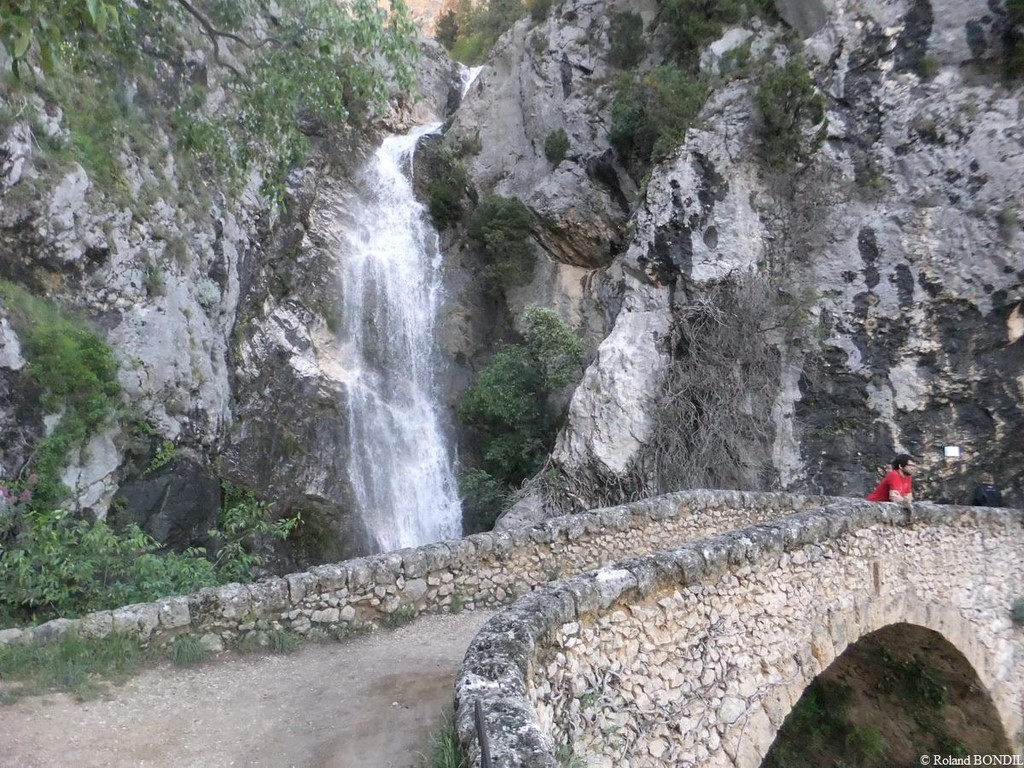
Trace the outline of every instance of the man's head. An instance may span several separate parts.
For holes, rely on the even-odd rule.
[[[891,466],[896,470],[905,475],[911,475],[914,465],[912,457],[907,454],[899,454],[894,459]]]

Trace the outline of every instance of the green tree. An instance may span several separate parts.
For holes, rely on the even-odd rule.
[[[459,27],[455,10],[450,8],[440,16],[436,26],[435,39],[445,47],[449,51],[454,47],[459,33]]]
[[[536,23],[539,23],[545,20],[551,9],[552,0],[527,0],[527,6],[530,12],[530,19]]]
[[[486,291],[493,296],[501,295],[510,287],[527,283],[532,276],[535,259],[534,247],[530,239],[532,214],[518,198],[507,198],[495,195],[485,198],[474,211],[467,225],[467,234],[482,256],[483,267],[480,275]]]
[[[463,200],[468,182],[468,174],[464,164],[449,145],[441,145],[435,154],[425,153],[426,172],[430,180],[427,187],[428,209],[437,228],[442,231],[461,220],[463,213]]]
[[[579,372],[583,350],[582,343],[578,336],[561,318],[555,311],[548,308],[532,305],[525,312],[523,318],[523,338],[531,364],[535,366],[540,378],[541,390],[544,394],[554,393],[571,383]]]
[[[487,0],[484,14],[480,17],[479,28],[493,41],[510,28],[516,21],[524,16],[526,10],[522,0]]]
[[[561,415],[553,412],[549,402],[551,396],[572,382],[579,373],[583,345],[578,337],[553,310],[532,305],[523,315],[523,343],[508,345],[498,352],[464,395],[458,407],[459,420],[482,435],[484,470],[507,487],[517,484],[538,470],[553,441]],[[492,490],[480,477],[474,477],[474,488]]]
[[[773,68],[762,79],[756,98],[763,120],[761,135],[765,158],[770,166],[782,167],[808,159],[823,143],[827,129],[824,100],[812,82],[807,66],[801,58],[794,57],[781,68]],[[811,136],[806,138],[805,133],[816,126],[820,126]]]
[[[119,0],[6,0],[0,7],[0,40],[12,58],[12,69],[17,76],[36,58],[46,73],[53,71],[64,47],[77,48],[86,45],[95,34],[102,35],[119,28],[122,22],[128,19],[128,7]]]
[[[640,170],[665,156],[679,145],[689,127],[696,119],[708,96],[709,88],[704,82],[684,69],[673,65],[663,65],[646,73],[625,75],[620,79],[619,87],[612,105],[612,124],[610,135],[611,143],[635,169]]]
[[[251,581],[258,566],[262,565],[263,559],[259,552],[260,540],[269,538],[283,540],[302,522],[299,515],[272,520],[271,504],[260,500],[249,490],[225,481],[222,485],[223,499],[217,527],[209,531],[209,535],[217,542],[216,550],[212,555],[213,566],[222,582],[236,581],[241,582]]]
[[[457,0],[455,11],[458,30],[458,38],[451,50],[453,58],[466,64],[476,64],[482,62],[499,37],[527,12],[523,0],[489,0],[475,4],[468,0]],[[546,0],[530,3],[530,11],[536,21],[548,12]]]
[[[632,68],[641,61],[646,53],[646,44],[643,37],[643,20],[638,14],[628,11],[616,13],[612,18],[610,28],[610,36],[611,46],[609,54],[609,60],[613,65],[626,69]]]
[[[490,530],[502,510],[509,491],[504,484],[485,470],[474,468],[470,468],[459,474],[458,487],[466,533],[473,533]]]

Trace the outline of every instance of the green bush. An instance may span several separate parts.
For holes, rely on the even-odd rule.
[[[918,61],[917,71],[921,78],[925,80],[930,80],[934,78],[938,72],[939,68],[939,63],[934,57],[928,56],[924,56]]]
[[[523,314],[523,335],[527,352],[540,375],[542,391],[546,394],[553,393],[570,384],[580,371],[580,363],[583,352],[582,341],[554,310],[532,304]]]
[[[477,32],[460,37],[450,51],[452,59],[468,65],[475,65],[483,62],[492,47],[495,41],[481,33]]]
[[[148,474],[155,472],[173,461],[177,453],[177,449],[173,441],[169,440],[163,440],[160,447],[147,467],[145,472]]]
[[[626,75],[621,78],[612,107],[611,143],[629,164],[637,170],[642,170],[665,156],[681,143],[688,129],[697,118],[710,92],[707,84],[684,69],[673,66],[660,66],[646,73]]]
[[[300,649],[301,645],[301,640],[299,636],[293,632],[285,630],[272,631],[267,634],[268,648],[272,653],[284,655],[293,653]]]
[[[536,464],[541,441],[539,436],[543,413],[538,395],[541,391],[541,380],[528,352],[522,345],[512,345],[498,352],[478,377],[476,382],[464,395],[458,407],[458,413],[463,422],[489,433],[484,456],[490,464],[495,465],[496,474],[506,480],[528,476]]]
[[[427,186],[428,210],[437,229],[444,230],[458,223],[463,215],[463,201],[466,187],[468,183],[468,175],[464,165],[455,157],[452,150],[445,148],[437,153],[431,180]]]
[[[856,760],[857,764],[869,766],[879,764],[885,754],[886,746],[885,741],[880,731],[872,726],[853,726],[845,737],[845,744],[847,752]]]
[[[213,559],[213,565],[222,583],[251,581],[256,568],[262,564],[263,560],[256,550],[259,538],[285,539],[302,523],[299,515],[271,521],[270,503],[256,499],[253,492],[225,481],[222,485],[223,500],[217,528],[209,530],[210,536],[216,540],[217,546]]]
[[[563,744],[558,746],[555,753],[555,758],[558,764],[558,768],[586,768],[587,764],[583,758],[575,753],[574,747],[570,744]]]
[[[310,502],[302,506],[293,508],[294,515],[300,518],[299,524],[288,534],[287,543],[289,552],[300,568],[304,568],[324,563],[337,562],[345,558],[345,542],[331,522],[330,512]]]
[[[853,692],[848,686],[825,680],[817,679],[810,684],[785,720],[763,763],[766,768],[798,768],[815,764],[815,753],[807,751],[823,743],[835,743],[844,740],[849,730],[848,713]]]
[[[549,162],[555,167],[559,165],[565,157],[569,149],[569,139],[564,129],[559,129],[550,133],[545,139],[544,148],[545,155]]]
[[[454,724],[449,717],[430,738],[429,752],[422,757],[421,768],[467,768],[467,764],[460,750],[457,731]]]
[[[167,595],[188,593],[219,582],[213,565],[194,550],[181,554],[158,554],[159,544],[133,524],[117,533],[103,522],[91,523],[75,518],[67,511],[24,511],[17,537],[0,555],[0,601],[9,616],[40,620],[56,616],[73,617],[92,611],[152,600]]]
[[[60,476],[71,450],[82,447],[112,414],[121,391],[117,377],[118,366],[112,350],[106,342],[83,324],[73,320],[53,306],[11,283],[0,280],[0,296],[7,305],[12,323],[24,343],[24,351],[27,361],[26,372],[42,389],[41,404],[48,413],[60,413],[60,419],[49,435],[37,442],[31,469],[39,477],[32,504],[36,508],[44,508],[58,502],[66,496],[67,490],[61,483]]]
[[[940,672],[915,657],[899,658],[883,651],[880,658],[885,673],[879,685],[879,690],[896,693],[909,703],[934,708],[941,708],[948,701],[948,694]]]
[[[1019,220],[1016,211],[1009,207],[1004,207],[997,212],[996,217],[997,226],[1000,237],[1004,243],[1011,243],[1015,238],[1016,234],[1019,229]]]
[[[612,18],[610,26],[610,41],[609,62],[615,66],[627,69],[634,67],[641,61],[646,54],[646,44],[643,37],[643,21],[639,15],[630,11],[616,13]]]
[[[164,552],[155,540],[133,524],[117,532],[102,521],[92,523],[76,518],[64,510],[33,511],[13,508],[5,546],[0,552],[0,618],[12,624],[61,616],[69,617],[176,594],[187,594],[207,586],[237,581],[246,583],[254,578],[254,570],[263,561],[255,551],[262,538],[284,538],[300,520],[296,517],[270,522],[267,504],[255,500],[250,493],[226,484],[225,500],[217,528],[209,532],[218,544],[211,558],[201,549],[189,549],[182,553]]]
[[[131,199],[120,156],[127,149],[144,158],[153,156],[156,144],[155,135],[139,107],[119,93],[116,68],[89,65],[90,60],[82,54],[72,56],[70,72],[62,70],[53,73],[45,82],[43,92],[59,104],[64,111],[71,144],[53,153],[55,159],[71,158],[82,165],[98,188],[122,204],[129,204]],[[151,74],[142,62],[134,62],[132,66],[139,74],[147,77]],[[92,62],[105,58],[96,53]]]
[[[814,86],[806,65],[802,59],[794,57],[784,67],[771,69],[764,77],[759,87],[756,98],[763,120],[761,136],[765,160],[770,166],[782,168],[807,159],[824,143],[827,128],[824,99]],[[820,126],[810,139],[805,137],[805,132],[815,126]]]
[[[494,524],[502,510],[509,491],[506,485],[486,471],[478,468],[471,468],[460,473],[458,480],[458,487],[466,533],[475,533],[492,529]]]
[[[268,652],[283,655],[294,653],[302,647],[302,640],[300,636],[288,630],[271,630],[269,631],[259,631],[246,633],[235,645],[235,651],[245,654]]]
[[[397,608],[392,612],[383,616],[383,624],[390,629],[396,629],[410,623],[416,619],[419,614],[418,610],[415,606],[409,605],[404,605]]]
[[[496,41],[498,37],[513,26],[515,22],[525,15],[526,9],[523,0],[487,0],[480,7],[481,13],[476,17],[474,26],[486,34],[492,41]]]
[[[466,474],[465,489],[475,494],[471,502],[480,505],[487,503],[497,492],[491,480],[510,488],[538,470],[556,435],[559,419],[546,404],[549,396],[567,386],[579,372],[583,343],[553,310],[532,306],[524,313],[524,343],[507,346],[498,352],[463,396],[457,409],[461,421],[482,435],[484,474]]]
[[[483,263],[480,275],[485,291],[494,296],[501,296],[510,288],[527,283],[532,277],[535,260],[534,248],[530,238],[532,214],[519,199],[494,196],[483,199],[470,218],[466,232],[481,254]]]
[[[722,56],[719,63],[719,72],[723,75],[738,77],[748,74],[752,66],[752,43],[755,38],[749,38],[746,42],[727,51]]]
[[[971,751],[965,743],[944,732],[938,735],[938,751],[940,754],[963,758],[971,754]]]
[[[711,3],[706,0],[659,0],[659,24],[667,27],[672,52],[677,60],[691,64],[695,63],[704,47],[720,37],[726,25],[740,23],[747,15],[747,10],[743,0],[715,0]]]

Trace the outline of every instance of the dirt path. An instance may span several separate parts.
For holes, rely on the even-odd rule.
[[[230,654],[196,668],[182,669],[164,663],[144,671],[121,687],[111,688],[105,698],[79,703],[64,695],[33,697],[0,709],[0,768],[109,768],[143,766],[175,768],[238,766],[352,768],[413,768],[451,705],[456,671],[473,636],[491,614],[477,610],[452,616],[427,616],[394,631],[380,631],[338,644],[310,645],[289,656],[241,656]]]

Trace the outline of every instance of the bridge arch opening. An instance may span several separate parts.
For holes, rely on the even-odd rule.
[[[762,768],[831,768],[835,766],[920,766],[922,755],[1004,755],[1013,753],[994,702],[968,659],[940,633],[914,624],[896,623],[870,633],[853,643],[812,681],[785,720],[762,763]]]

